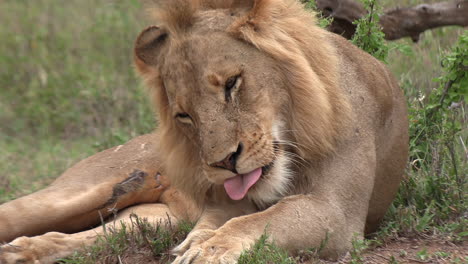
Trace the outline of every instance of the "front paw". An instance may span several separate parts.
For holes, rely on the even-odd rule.
[[[211,238],[215,235],[215,231],[210,229],[197,229],[199,230],[194,230],[190,232],[186,239],[179,245],[172,250],[172,253],[177,256],[181,256],[182,255],[188,250],[192,247],[195,247]]]
[[[182,256],[177,257],[173,264],[203,263],[218,264],[235,264],[243,251],[248,249],[253,245],[254,241],[246,238],[242,238],[214,232],[214,235],[204,242],[200,243],[197,245],[193,245],[189,247]]]

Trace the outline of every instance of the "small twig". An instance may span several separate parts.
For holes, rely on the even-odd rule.
[[[455,137],[454,137],[452,142],[446,144],[449,151],[450,156],[452,163],[457,184],[458,184],[458,188],[460,188],[460,190],[458,193],[459,199],[462,200],[463,200],[463,185],[462,180],[459,176],[457,166],[456,156],[455,151],[453,145],[454,140],[455,142]]]
[[[438,107],[442,107],[444,101],[447,95],[449,90],[452,86],[457,80],[449,80],[445,85],[444,90],[441,97],[439,101],[439,105],[441,105]]]
[[[372,22],[374,10],[375,1],[373,0],[372,0],[370,6],[370,14],[369,12],[368,26],[367,24],[368,29],[367,36],[370,37],[372,29],[372,27],[370,26]]]
[[[380,254],[376,253],[372,253],[372,254],[382,258],[388,261],[391,261],[391,259]]]
[[[434,113],[438,111],[443,105],[445,99],[448,94],[449,91],[453,84],[457,82],[458,80],[458,78],[454,80],[450,80],[445,84],[444,89],[444,90],[439,101],[439,104],[435,107],[431,109],[427,115],[427,118],[430,119]]]
[[[454,143],[456,140],[455,136],[455,132],[452,131],[451,136],[452,136],[451,141],[447,143],[447,144],[454,168],[455,175],[457,179],[459,178],[457,166],[455,149],[454,148]],[[452,126],[455,126],[455,117],[450,118],[452,122]]]
[[[166,211],[166,215],[168,220],[167,221],[168,226],[169,224],[169,229],[172,231],[173,230],[172,221],[170,216]]]
[[[465,157],[467,160],[468,162],[468,150],[461,136],[459,136],[460,141],[465,153]]]
[[[408,260],[420,263],[429,263],[432,261],[430,260],[424,261],[412,258],[407,258]]]
[[[103,228],[103,232],[106,237],[107,237],[107,233],[106,224],[102,215],[101,211],[98,211],[100,218],[101,223]]]

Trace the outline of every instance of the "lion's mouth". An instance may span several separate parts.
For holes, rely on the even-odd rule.
[[[267,175],[273,165],[273,162],[267,165],[256,169],[248,173],[244,174],[239,174],[224,181],[224,187],[229,197],[233,200],[242,200],[246,196],[248,191],[264,176]]]
[[[268,174],[272,168],[274,164],[274,159],[272,162],[262,167],[262,177],[264,177],[265,175],[269,175]]]
[[[224,181],[224,187],[229,197],[233,200],[242,200],[246,195],[248,191],[254,184],[258,182],[263,173],[262,168],[258,168],[246,174],[239,174]]]
[[[262,167],[262,178],[263,178],[268,175],[271,170],[275,164],[276,158],[275,158],[268,164]],[[280,150],[280,146],[279,142],[275,140],[273,143],[273,148],[274,156],[277,157],[278,153]]]
[[[274,164],[275,159],[268,164],[245,174],[239,174],[224,181],[224,185],[227,195],[233,200],[242,200],[247,194],[247,193],[261,178],[267,176]],[[273,144],[275,155],[279,149],[278,144],[275,143]]]

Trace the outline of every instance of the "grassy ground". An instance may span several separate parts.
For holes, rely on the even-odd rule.
[[[150,132],[156,124],[142,86],[137,79],[132,66],[132,48],[134,39],[146,23],[142,17],[141,6],[137,0],[120,1],[114,0],[70,0],[65,2],[57,0],[2,0],[0,6],[0,125],[0,203],[35,191],[47,185],[73,163],[98,151],[123,142],[137,135]],[[371,240],[355,243],[355,255],[348,257],[349,262],[370,256],[364,249],[369,247],[374,254],[381,244],[394,246],[395,261],[403,261],[405,257],[421,261],[445,259],[462,264],[463,253],[459,256],[444,246],[452,244],[457,248],[466,246],[466,219],[467,155],[468,138],[466,104],[453,111],[452,117],[462,123],[462,130],[449,141],[436,140],[428,142],[425,154],[430,154],[431,159],[417,159],[409,166],[408,177],[402,185],[399,194],[388,215],[381,232]],[[413,51],[408,54],[392,51],[388,64],[397,77],[408,98],[411,109],[423,109],[427,102],[422,98],[438,86],[432,79],[445,74],[440,66],[442,57],[455,42],[463,29],[453,28],[444,28],[426,32],[419,43],[413,44],[406,40],[399,41],[409,45]],[[266,252],[260,255],[281,257],[287,263],[315,261],[314,252],[306,252],[299,259],[287,258],[273,246],[259,247]],[[417,0],[387,1],[380,1],[387,7],[413,5],[424,1]],[[394,261],[389,256],[377,257],[376,263]],[[258,257],[258,251],[246,254],[247,263],[254,261],[248,257]],[[441,243],[430,244],[428,238]],[[408,245],[418,245],[416,251]],[[281,263],[276,260],[268,260],[272,263]],[[108,249],[99,254],[109,254]],[[450,152],[448,146],[454,146]],[[419,121],[412,117],[413,122]]]
[[[144,24],[139,20],[140,8],[138,1],[80,0],[67,1],[49,0],[25,1],[7,0],[0,3],[0,100],[0,167],[2,171],[0,181],[0,202],[32,192],[52,181],[65,169],[77,161],[98,151],[123,142],[137,135],[151,131],[156,125],[143,89],[137,79],[132,66],[132,48],[134,40]]]

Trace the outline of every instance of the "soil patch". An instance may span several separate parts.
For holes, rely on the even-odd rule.
[[[430,238],[403,238],[393,239],[380,246],[365,251],[362,257],[363,263],[369,264],[392,263],[468,263],[468,245],[466,241],[458,243],[453,243],[442,239]],[[330,262],[322,261],[321,263],[351,263],[351,257],[349,254],[337,262]]]

